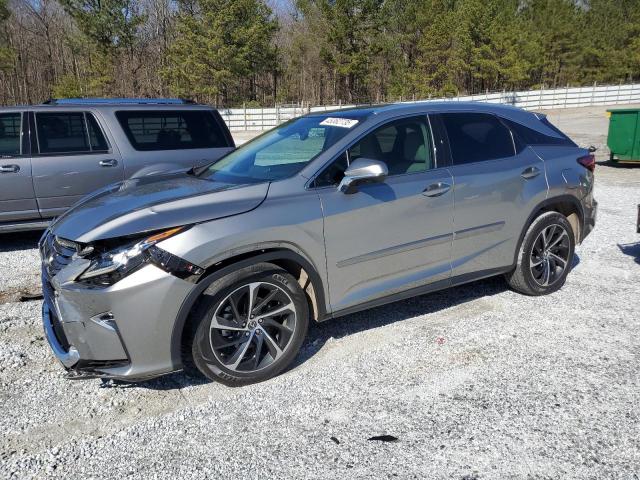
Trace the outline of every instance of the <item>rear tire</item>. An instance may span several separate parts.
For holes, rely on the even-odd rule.
[[[263,381],[275,376],[284,370],[295,358],[306,335],[309,318],[309,306],[304,292],[294,277],[274,264],[260,263],[234,272],[212,283],[203,294],[191,316],[183,337],[183,366],[188,375],[200,374],[228,386],[240,386]]]
[[[575,239],[572,227],[565,216],[556,212],[545,212],[536,218],[529,227],[524,237],[518,254],[516,268],[504,276],[511,288],[523,294],[535,296],[553,293],[562,287],[571,268],[575,247]]]

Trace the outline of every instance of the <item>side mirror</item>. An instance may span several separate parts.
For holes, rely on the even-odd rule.
[[[338,187],[339,191],[346,194],[356,193],[357,186],[366,183],[375,183],[383,181],[388,176],[388,168],[384,162],[372,159],[364,158],[358,158],[351,163],[344,173],[344,176]]]

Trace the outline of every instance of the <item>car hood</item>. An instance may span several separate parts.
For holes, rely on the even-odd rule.
[[[50,229],[55,235],[77,242],[84,243],[196,223],[244,213],[257,207],[265,199],[269,187],[269,183],[239,185],[207,180],[183,173],[142,177],[110,185],[84,198],[52,223]]]

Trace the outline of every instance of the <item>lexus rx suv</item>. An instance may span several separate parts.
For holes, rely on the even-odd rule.
[[[93,193],[56,220],[41,238],[44,330],[54,352],[71,376],[139,380],[182,369],[232,386],[266,380],[284,370],[296,356],[311,321],[320,322],[367,308],[501,274],[513,289],[528,295],[546,295],[561,288],[572,266],[574,247],[594,228],[597,206],[593,193],[595,158],[550,124],[544,116],[511,107],[476,103],[424,102],[315,113],[282,124],[209,165],[188,172],[137,178],[118,182]]]

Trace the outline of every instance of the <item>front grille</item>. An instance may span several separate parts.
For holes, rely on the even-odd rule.
[[[73,256],[77,251],[77,245],[73,242],[63,239],[59,239],[51,233],[48,233],[41,243],[41,252],[43,264],[50,278],[54,277],[59,271],[71,262]]]

